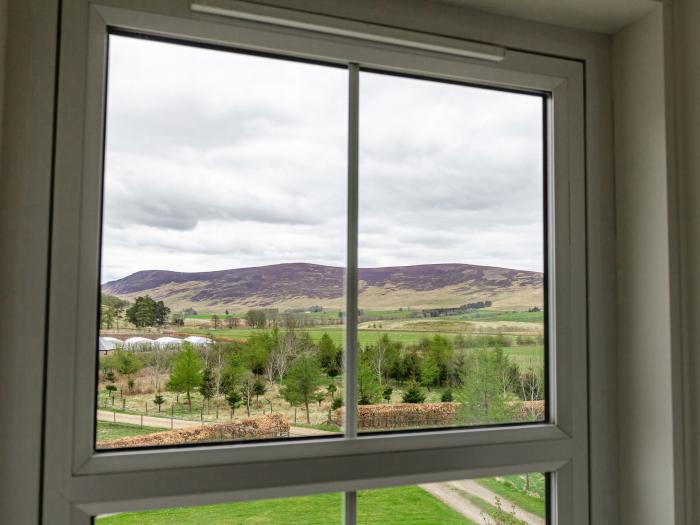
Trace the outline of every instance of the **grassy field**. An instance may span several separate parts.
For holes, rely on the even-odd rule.
[[[342,523],[342,494],[324,494],[313,496],[245,502],[176,509],[170,509],[120,514],[96,519],[100,525],[199,525],[205,523],[209,525],[326,525]],[[417,486],[358,492],[358,525],[477,525],[463,517]]]
[[[546,490],[544,474],[535,473],[529,475],[530,483],[530,495],[525,490],[525,475],[512,476],[508,476],[501,478],[488,478],[479,480],[479,483],[506,500],[533,514],[544,517],[546,513],[545,506]],[[506,506],[505,510],[509,510]]]
[[[148,434],[163,431],[164,428],[148,427],[123,423],[115,423],[103,421],[97,421],[97,431],[96,435],[97,441],[103,441]]]
[[[452,334],[439,331],[430,332],[371,329],[363,329],[358,331],[359,342],[362,346],[376,343],[384,334],[388,334],[391,339],[407,345],[419,343],[424,338],[439,335],[454,338],[456,334]],[[544,357],[544,350],[542,346],[534,345],[530,346],[513,346],[504,348],[504,353],[520,366],[538,365],[542,364]],[[263,331],[263,329],[251,329],[247,328],[237,329],[223,329],[214,331],[191,328],[182,328],[183,332],[220,338],[245,340],[253,334]],[[327,327],[311,328],[307,329],[312,339],[317,342],[326,332],[336,344],[343,344],[345,335],[344,328],[340,326],[325,326]]]

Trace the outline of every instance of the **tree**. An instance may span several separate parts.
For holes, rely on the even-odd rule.
[[[114,393],[116,392],[117,388],[113,383],[110,383],[105,386],[106,391],[107,389],[108,394],[112,400],[113,402],[114,398]]]
[[[137,327],[141,327],[154,326],[156,323],[156,302],[149,296],[144,296],[142,297],[137,297],[134,303],[126,312],[127,319]]]
[[[164,397],[160,394],[156,394],[153,400],[153,401],[158,407],[158,412],[162,411],[161,410],[161,406],[165,401]]]
[[[219,316],[215,314],[214,313],[211,317],[211,319],[213,326],[214,329],[218,329],[220,326],[221,322]]]
[[[380,396],[380,385],[376,375],[369,364],[365,362],[361,362],[358,371],[358,375],[357,379],[358,383],[358,404],[364,405],[374,404]]]
[[[143,366],[143,361],[133,353],[125,351],[121,348],[117,348],[110,358],[109,362],[112,368],[116,369],[123,378],[127,379],[127,386],[131,380],[133,383],[133,375],[137,373]]]
[[[510,393],[504,392],[502,380],[504,374],[504,370],[510,367],[510,361],[500,348],[489,349],[484,347],[474,349],[465,362],[465,370],[462,388],[458,391],[456,396],[462,407],[460,411],[465,422],[480,424],[506,422],[513,421],[520,409],[517,403],[517,399],[513,400]]]
[[[322,372],[317,359],[310,355],[302,354],[297,357],[292,363],[285,378],[283,390],[289,394],[290,398],[300,400],[305,406],[307,423],[310,423],[309,404],[315,392],[318,388],[322,380]]]
[[[229,329],[232,329],[237,327],[239,323],[239,319],[236,317],[232,316],[228,316],[225,320],[226,324]]]
[[[242,400],[242,396],[238,390],[230,390],[226,395],[226,400],[231,410],[231,416],[235,415],[235,409],[240,406]]]
[[[241,393],[245,404],[248,417],[250,417],[250,411],[252,399],[254,395],[254,389],[255,379],[254,375],[250,372],[246,372],[242,380],[241,387]]]
[[[389,368],[388,363],[395,360],[398,356],[398,346],[391,341],[387,334],[383,334],[376,343],[366,348],[366,359],[371,365],[375,373],[380,384],[382,384],[388,373]]]
[[[417,383],[411,382],[406,390],[402,393],[402,401],[405,403],[423,403],[426,397],[425,393],[420,389]]]
[[[237,352],[234,350],[229,353],[226,364],[222,372],[222,377],[221,388],[227,395],[235,391],[239,390],[245,376],[246,371]]]
[[[154,324],[157,326],[162,326],[166,323],[167,317],[170,312],[170,308],[166,306],[162,300],[155,303],[154,319]]]
[[[329,384],[327,388],[327,391],[330,395],[333,400],[335,397],[335,392],[337,391],[337,387],[333,384]]]
[[[325,398],[325,396],[322,391],[321,393],[320,391],[316,393],[314,398],[318,405],[319,410],[321,405],[321,404]]]
[[[189,345],[183,345],[185,346],[175,357],[173,364],[173,369],[170,376],[169,387],[173,390],[186,393],[188,403],[190,412],[192,411],[191,392],[202,383],[202,363],[196,351]]]
[[[107,325],[106,328],[112,328],[112,323],[116,322],[116,328],[119,329],[119,320],[125,309],[129,306],[129,302],[116,296],[107,294],[101,294],[101,313],[103,314],[102,321]]]
[[[330,377],[334,377],[338,375],[342,368],[342,350],[336,345],[328,334],[324,333],[318,343],[320,364],[322,368]]]
[[[382,394],[382,398],[388,403],[392,402],[391,401],[391,397],[393,393],[393,388],[389,387],[387,387],[383,389]]]
[[[246,321],[249,327],[256,328],[264,328],[267,323],[267,318],[265,310],[248,310],[245,316]]]
[[[204,371],[202,375],[201,383],[199,386],[199,391],[202,396],[207,402],[207,411],[209,411],[209,407],[210,401],[215,395],[215,390],[214,377],[211,369],[208,366]]]
[[[253,385],[253,392],[256,398],[256,404],[259,404],[259,396],[265,394],[267,390],[264,382],[258,378],[256,378]]]
[[[331,410],[335,410],[343,406],[343,400],[341,396],[334,398],[331,404]]]

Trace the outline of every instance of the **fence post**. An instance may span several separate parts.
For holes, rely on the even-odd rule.
[[[141,415],[140,418],[140,425],[142,429],[143,427],[143,415]]]
[[[113,422],[116,423],[116,410],[113,410]]]
[[[125,405],[126,401],[125,398],[122,397],[123,405],[123,410],[125,410]]]

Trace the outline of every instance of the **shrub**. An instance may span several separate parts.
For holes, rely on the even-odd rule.
[[[407,389],[403,392],[402,397],[402,401],[405,403],[422,403],[425,401],[426,397],[425,393],[420,389],[416,383],[411,383]]]
[[[452,391],[448,389],[449,390],[444,391],[441,396],[441,402],[452,402],[453,400],[453,396]]]

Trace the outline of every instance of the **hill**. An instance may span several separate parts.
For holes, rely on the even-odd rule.
[[[149,295],[157,300],[163,300],[173,311],[189,307],[208,312],[239,311],[260,307],[291,308],[307,308],[314,305],[335,309],[343,308],[343,288],[344,272],[343,268],[305,263],[288,263],[275,265],[206,272],[178,272],[159,270],[140,271],[124,278],[106,283],[102,287],[102,292],[131,300],[140,295]],[[468,303],[488,300],[492,301],[494,309],[524,309],[534,306],[543,307],[543,273],[465,264],[429,264],[421,265],[359,269],[359,303],[361,308],[381,310],[404,308],[428,308],[453,307]]]

